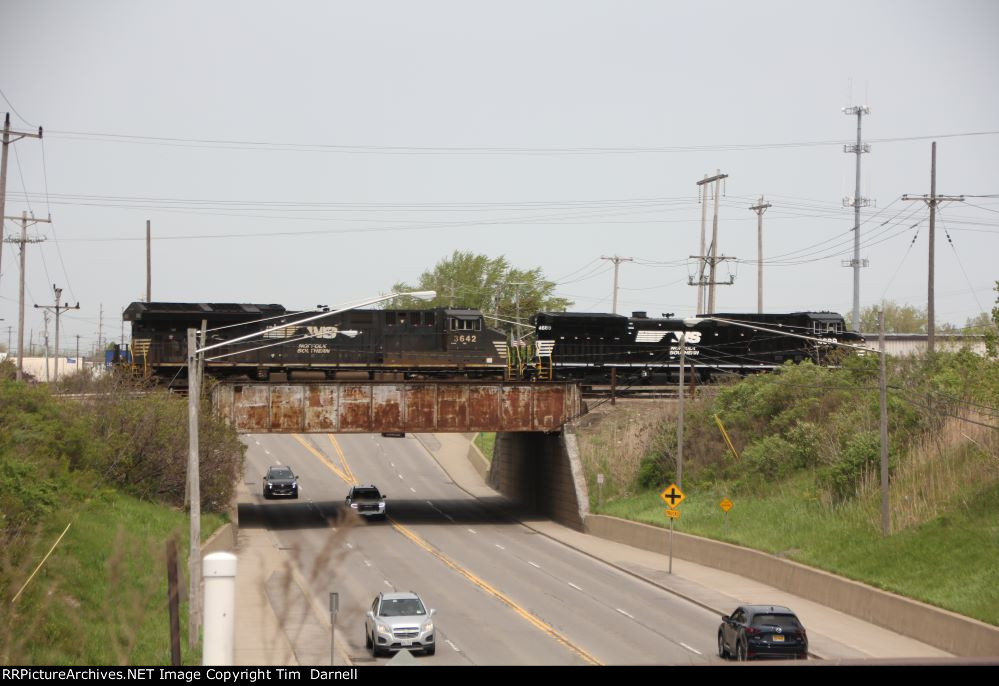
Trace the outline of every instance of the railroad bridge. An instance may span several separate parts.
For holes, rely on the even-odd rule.
[[[274,384],[270,383],[222,382],[213,391],[213,407],[236,431],[251,433],[357,433],[402,432],[442,433],[558,431],[567,422],[581,414],[582,406],[579,387],[573,383],[550,383],[465,381],[389,382],[324,381]]]
[[[496,432],[496,443],[487,480],[492,487],[526,509],[580,530],[589,503],[573,431],[563,429],[584,412],[580,389],[576,383],[547,383],[466,381],[388,382],[326,382],[274,383],[221,382],[212,391],[213,408],[240,433],[455,433]]]

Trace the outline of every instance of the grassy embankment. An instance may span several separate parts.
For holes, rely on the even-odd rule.
[[[747,379],[688,404],[685,426],[684,500],[676,527],[680,531],[763,550],[988,622],[999,626],[999,430],[999,362],[958,354],[892,364],[890,371],[891,536],[882,537],[880,526],[878,411],[875,359],[850,360],[841,371],[804,365],[775,374]],[[622,403],[613,414],[602,409],[586,418],[580,433],[581,452],[593,511],[665,527],[666,523],[658,493],[675,480],[676,424],[672,406]],[[732,456],[715,423],[714,414],[720,415],[740,455]],[[735,506],[726,516],[718,505],[727,496]],[[605,474],[602,504],[596,484],[596,473]]]
[[[158,391],[135,396],[136,385],[108,380],[83,384],[77,379],[73,390],[93,393],[86,399],[66,400],[53,395],[53,389],[5,380],[0,366],[0,531],[5,551],[0,567],[0,664],[73,665],[170,664],[170,649],[167,595],[166,541],[175,538],[181,570],[181,596],[186,598],[187,516],[182,506],[187,439],[186,400]],[[206,538],[223,523],[244,451],[235,435],[206,415],[202,427],[202,538]],[[184,664],[199,664],[199,650],[187,651],[186,602],[181,607],[182,656]],[[25,583],[68,525],[72,524],[36,575]]]

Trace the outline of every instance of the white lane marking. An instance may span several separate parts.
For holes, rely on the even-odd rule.
[[[364,564],[368,567],[372,567],[372,563],[370,561],[366,560],[364,560]]]
[[[261,445],[259,441],[255,441],[255,444],[259,446]]]
[[[412,487],[410,487],[411,492],[416,493],[416,489]]]
[[[478,534],[477,533],[474,529],[469,528],[467,529],[470,533],[474,534]]]
[[[499,544],[494,544],[495,546],[496,547],[502,550],[506,550],[504,549],[506,548]]]
[[[540,565],[532,561],[528,560],[528,563],[536,568],[540,569],[541,567]]]
[[[402,474],[397,474],[397,475],[400,480],[404,480],[404,478]]]
[[[265,454],[270,455],[270,452],[269,451],[265,449],[265,451],[264,449]]]
[[[346,547],[350,548],[348,549],[353,549],[353,544],[349,542],[346,542]]]
[[[624,610],[620,609],[621,608],[616,608],[616,611],[632,619],[635,619],[634,616]]]
[[[680,641],[680,645],[689,650],[699,655],[703,655],[703,653]]]
[[[456,645],[452,643],[449,639],[446,639],[446,643],[451,646],[454,651],[457,652],[461,652],[457,647]]]
[[[392,586],[392,584],[387,580],[383,580],[385,584],[391,588]]]
[[[391,462],[390,460],[390,464],[392,467],[396,467],[395,466],[394,462]]]
[[[568,586],[569,585],[577,590],[582,591],[584,590],[579,586],[571,582],[568,582]]]

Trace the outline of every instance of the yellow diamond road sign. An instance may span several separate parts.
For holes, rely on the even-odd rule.
[[[674,484],[672,484],[659,495],[667,504],[672,510],[684,500],[685,496],[681,490]]]
[[[726,513],[732,509],[733,504],[727,497],[720,502],[720,506]]]

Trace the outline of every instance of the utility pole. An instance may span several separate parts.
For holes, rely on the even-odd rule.
[[[49,341],[48,334],[49,314],[48,310],[43,311],[44,323],[44,350],[45,372],[45,379],[47,383],[50,381],[49,360]]]
[[[80,339],[80,335],[76,335],[76,362],[78,371],[82,370],[82,362],[80,359],[79,347]]]
[[[880,462],[881,484],[881,514],[883,535],[887,537],[891,533],[890,518],[889,478],[888,441],[887,392],[885,346],[884,312],[883,306],[878,314],[879,332],[879,378],[880,410]]]
[[[147,268],[146,291],[146,303],[151,302],[151,224],[150,220],[147,220],[146,225],[146,264]]]
[[[763,314],[763,265],[762,216],[766,209],[772,206],[770,203],[765,203],[762,194],[756,205],[749,208],[757,213],[758,217],[758,313]]]
[[[705,255],[705,240],[707,205],[707,183],[709,183],[708,177],[705,173],[703,180],[697,184],[699,187],[700,200],[702,207],[701,229],[700,234],[699,255]],[[704,298],[704,267],[705,263],[702,258],[699,262],[697,281],[697,306],[696,313],[699,314],[703,312]]]
[[[714,212],[712,234],[712,240],[707,252],[702,249],[699,255],[689,257],[698,259],[702,261],[699,271],[698,285],[700,289],[708,285],[707,314],[715,313],[715,285],[720,284],[716,280],[716,265],[720,262],[733,259],[733,257],[718,257],[718,212],[720,196],[719,185],[723,179],[729,178],[727,174],[722,174],[719,169],[715,176],[698,181],[697,186],[703,186],[709,183],[714,183]],[[709,275],[707,281],[704,280],[703,273],[705,263],[709,269]],[[734,276],[730,276],[729,282],[719,282],[724,285],[731,285],[734,281]],[[688,284],[694,285],[692,278]]]
[[[629,262],[633,261],[633,258],[623,258],[616,255],[612,257],[601,256],[601,260],[611,260],[614,264],[613,300],[613,307],[612,311],[615,315],[617,312],[618,294],[618,280],[619,266],[621,262]]]
[[[101,302],[99,313],[99,327],[97,341],[97,350],[99,355],[103,357],[102,336],[103,308],[103,304]]]
[[[903,200],[909,201],[916,200],[925,201],[929,207],[930,213],[929,219],[928,282],[927,326],[927,351],[933,353],[935,349],[935,299],[934,290],[935,268],[935,217],[937,205],[943,202],[964,202],[964,196],[937,196],[936,191],[936,143],[935,140],[932,144],[931,161],[931,191],[929,196],[910,197],[909,195],[903,195]]]
[[[59,303],[61,297],[62,289],[53,284],[53,288],[55,296],[55,305],[51,307],[55,312],[56,323],[55,336],[55,368],[54,379],[57,383],[59,376],[60,336],[59,337],[60,325],[59,321],[61,312],[68,309],[80,309],[79,303],[72,307],[67,304],[61,305]],[[50,306],[44,306],[36,305],[33,307],[45,310],[46,322],[50,308]]]
[[[6,242],[20,245],[20,276],[19,299],[19,344],[16,380],[21,381],[23,377],[23,345],[24,311],[25,269],[25,263],[26,245],[30,243],[37,243],[45,240],[41,238],[28,239],[26,232],[29,220],[26,212],[22,212],[20,219],[22,227],[20,240],[6,239]],[[50,218],[46,220],[31,218],[31,223],[51,223]],[[2,217],[6,219],[18,220],[14,217]],[[2,219],[0,219],[0,225],[2,225]]]
[[[8,148],[10,144],[25,137],[29,137],[41,139],[43,131],[39,126],[37,134],[28,132],[12,131],[10,127],[10,113],[6,112],[2,137],[2,153],[0,153],[0,274],[2,269],[3,224],[5,216],[5,211],[8,157]]]
[[[860,268],[869,266],[869,261],[860,259],[860,207],[870,205],[869,199],[860,196],[861,188],[861,154],[870,152],[870,145],[862,143],[861,138],[862,118],[863,114],[870,114],[870,107],[860,105],[842,108],[843,113],[849,115],[857,115],[857,137],[855,145],[844,145],[843,153],[851,153],[856,155],[855,195],[851,198],[844,198],[843,205],[854,207],[855,224],[854,229],[854,255],[852,260],[842,262],[842,266],[849,266],[853,268],[853,296],[852,327],[854,331],[859,331],[860,323]]]

